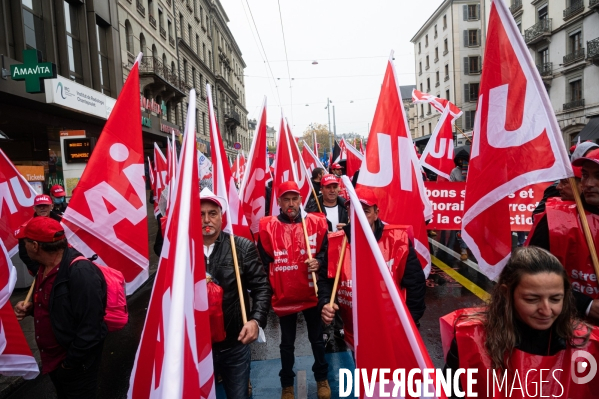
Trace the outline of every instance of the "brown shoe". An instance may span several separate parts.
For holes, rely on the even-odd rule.
[[[318,399],[330,399],[331,397],[331,390],[327,379],[322,381],[318,381],[317,384],[317,395]]]
[[[294,391],[294,387],[292,386],[288,387],[284,387],[282,390],[281,399],[295,399]]]

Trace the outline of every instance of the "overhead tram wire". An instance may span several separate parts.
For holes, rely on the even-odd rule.
[[[259,40],[261,48],[265,58],[266,63],[270,72],[272,78],[275,84],[276,91],[279,103],[280,104],[282,103],[279,92],[277,83],[273,73],[265,50],[254,18],[248,0],[245,0],[249,12],[252,20],[253,25]],[[247,15],[246,13],[246,17],[247,19]],[[245,7],[244,10],[245,12]]]
[[[290,73],[288,56],[285,37],[284,29],[281,10],[280,4],[280,0],[278,0],[278,7],[283,41],[285,53],[286,62],[288,74],[289,82],[290,95],[291,111],[291,118],[293,122],[293,98],[292,81]]]

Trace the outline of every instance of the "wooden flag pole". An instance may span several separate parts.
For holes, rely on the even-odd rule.
[[[454,125],[457,130],[471,143],[472,143],[472,140],[467,136],[465,134],[457,125]]]
[[[26,297],[24,301],[24,304],[26,304],[31,301],[30,300],[35,286],[36,281],[36,277],[34,277],[33,281]]]
[[[314,197],[320,213],[323,213],[322,209],[318,200],[317,195],[314,189],[314,187],[311,187],[312,193]]]
[[[306,244],[307,248],[308,260],[312,260],[311,248],[304,218],[300,216]],[[318,291],[316,275],[315,272],[312,272],[312,277],[316,295],[318,295]],[[300,207],[300,211],[301,213],[301,209]]]
[[[577,183],[574,177],[570,177],[569,181],[575,200],[577,208],[580,218],[585,238],[590,252],[593,265],[596,275],[599,275],[599,260],[598,260],[594,241],[590,231],[585,211],[584,210],[578,189]]]
[[[242,318],[244,325],[248,322],[247,318],[244,298],[242,285],[241,281],[236,249],[236,246],[234,240],[234,235],[230,234],[231,245],[232,249],[232,253],[234,262],[234,266],[236,277],[237,282],[238,292],[240,299],[240,303],[242,315]]]
[[[341,271],[341,269],[345,255],[346,248],[347,244],[347,235],[344,235],[344,237],[342,243],[342,247],[340,255],[340,258],[337,265],[336,275],[335,277],[333,289],[330,302],[330,306],[332,307],[334,303]]]

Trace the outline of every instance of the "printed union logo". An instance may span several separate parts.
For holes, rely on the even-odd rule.
[[[585,384],[589,382],[594,378],[597,373],[598,368],[596,359],[589,352],[582,350],[577,350],[572,354],[571,365],[571,376],[574,383],[579,384]],[[584,358],[584,360],[579,361],[579,358]],[[581,375],[585,374],[587,375],[581,377]]]
[[[68,95],[69,96],[73,96],[73,94],[71,94],[69,88],[63,86],[62,82],[59,82],[57,86],[57,91],[56,89],[57,93],[60,88],[60,94],[63,99],[66,99]],[[66,92],[66,97],[65,95]]]

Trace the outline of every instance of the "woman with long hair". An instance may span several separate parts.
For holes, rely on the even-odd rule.
[[[581,349],[599,358],[599,331],[577,318],[572,295],[572,290],[566,271],[555,257],[545,250],[535,247],[524,247],[515,250],[502,272],[486,307],[479,309],[462,309],[455,312],[454,335],[446,360],[446,369],[471,368],[478,369],[474,390],[478,392],[478,397],[516,397],[525,391],[527,396],[548,395],[558,397],[591,397],[599,392],[599,377],[586,384],[571,383],[579,375],[574,374],[573,362],[583,361],[575,351]],[[469,383],[463,374],[460,381],[463,388]],[[537,394],[533,395],[533,389],[538,390]]]

